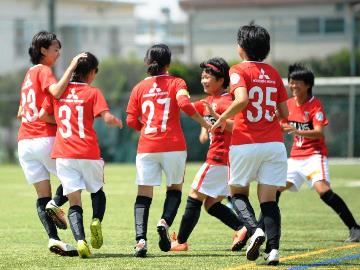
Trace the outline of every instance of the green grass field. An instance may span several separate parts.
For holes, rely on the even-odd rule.
[[[232,231],[203,211],[199,222],[189,240],[190,250],[184,253],[165,253],[160,251],[157,244],[156,224],[161,214],[165,191],[165,186],[156,188],[150,213],[148,233],[149,255],[146,259],[133,257],[134,236],[133,213],[133,206],[137,188],[134,183],[135,171],[134,165],[107,165],[105,169],[105,191],[107,195],[107,211],[103,223],[104,245],[100,250],[93,250],[94,257],[85,260],[78,258],[60,257],[49,252],[47,248],[48,239],[38,219],[35,207],[35,192],[32,186],[27,185],[20,167],[15,165],[1,165],[0,170],[0,181],[2,185],[0,192],[1,209],[0,230],[0,269],[165,269],[274,269],[274,267],[257,266],[247,261],[244,250],[236,253],[229,251],[232,238]],[[318,267],[315,269],[360,269],[360,244],[346,244],[342,241],[348,237],[348,231],[334,212],[321,201],[316,193],[304,186],[302,191],[298,193],[285,192],[279,201],[282,214],[281,264],[275,269],[309,269],[308,264],[355,255],[356,259],[349,259],[325,266]],[[360,223],[360,172],[359,165],[331,165],[332,188],[345,200]],[[183,200],[171,231],[177,231],[185,205],[187,193],[193,177],[200,164],[194,163],[188,165],[183,194]],[[83,195],[84,209],[84,221],[88,238],[91,215],[90,195],[85,191]],[[59,232],[60,238],[75,245],[70,229]],[[251,198],[257,214],[259,211],[255,192],[256,188],[253,183]],[[59,184],[58,180],[54,178],[52,182],[54,188]]]

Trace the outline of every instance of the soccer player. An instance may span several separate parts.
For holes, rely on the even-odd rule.
[[[282,188],[281,190],[299,191],[303,182],[307,182],[309,186],[313,187],[323,201],[336,212],[350,231],[350,235],[344,242],[360,242],[360,226],[356,222],[351,212],[345,203],[339,195],[333,192],[330,186],[330,180],[327,156],[327,148],[325,143],[324,128],[328,123],[324,109],[321,101],[312,94],[312,88],[314,84],[314,75],[312,71],[303,65],[297,63],[290,66],[288,75],[289,87],[292,93],[293,97],[289,99],[287,103],[289,111],[288,123],[283,123],[283,130],[293,136],[293,143],[288,163],[288,167],[286,188]]]
[[[285,186],[286,182],[287,160],[286,150],[283,141],[283,134],[277,117],[286,118],[288,113],[286,104],[287,94],[281,78],[277,71],[271,66],[263,62],[270,50],[270,37],[267,31],[263,27],[251,24],[240,27],[238,34],[238,53],[244,61],[231,67],[230,72],[230,93],[234,96],[234,100],[225,112],[221,115],[212,128],[213,133],[218,128],[224,128],[225,120],[234,116],[234,124],[229,153],[230,167],[230,174],[229,185],[234,209],[246,226],[251,236],[246,252],[247,259],[252,261],[257,259],[259,255],[259,248],[265,240],[264,231],[258,226],[253,209],[248,198],[250,181],[254,180],[258,181],[257,191],[271,252],[270,258],[266,263],[275,265],[279,263],[280,219],[280,211],[276,202],[276,192],[279,187]]]
[[[161,184],[162,171],[166,174],[167,191],[161,218],[156,226],[159,236],[159,246],[161,250],[166,252],[170,250],[171,246],[168,230],[172,224],[181,201],[182,187],[187,153],[185,140],[180,123],[180,109],[208,130],[211,126],[197,113],[190,100],[186,84],[182,79],[169,75],[168,70],[171,60],[171,52],[166,44],[158,44],[150,47],[146,52],[145,61],[147,72],[150,76],[139,82],[132,90],[127,109],[127,125],[141,132],[138,144],[136,163],[137,172],[136,181],[138,188],[138,192],[134,207],[136,240],[135,257],[145,257],[147,252],[147,227],[149,211],[153,195],[153,187]]]
[[[232,127],[232,120],[229,120],[225,131],[216,130],[215,135],[210,135],[210,144],[206,161],[201,167],[197,173],[192,184],[187,200],[185,211],[181,221],[178,235],[176,241],[171,242],[171,251],[184,251],[188,250],[188,245],[187,240],[195,227],[200,217],[201,207],[203,203],[207,212],[221,221],[235,231],[233,244],[231,248],[234,251],[240,250],[246,243],[245,239],[247,231],[236,215],[233,211],[221,203],[224,198],[229,195],[229,191],[227,182],[228,176],[228,156]],[[200,64],[200,66],[203,70],[201,77],[201,82],[204,88],[204,92],[209,95],[204,99],[194,103],[196,109],[208,122],[213,123],[217,120],[220,114],[223,113],[232,102],[232,97],[227,91],[229,83],[229,67],[225,60],[221,58],[212,58]],[[200,136],[200,140],[203,144],[208,138],[207,133],[203,133],[203,128]]]
[[[64,194],[68,197],[70,205],[68,213],[68,217],[71,229],[77,244],[77,250],[81,258],[87,258],[91,256],[89,247],[85,239],[85,235],[83,221],[83,212],[81,198],[81,191],[85,189],[91,193],[93,212],[92,221],[90,226],[91,236],[91,244],[93,248],[98,249],[102,246],[103,240],[101,226],[105,211],[106,205],[106,198],[103,189],[104,170],[103,172],[104,161],[101,159],[97,136],[93,127],[93,123],[96,117],[102,117],[106,124],[117,127],[122,128],[122,122],[109,112],[109,108],[105,99],[100,89],[90,86],[98,70],[98,59],[92,54],[87,52],[85,57],[80,58],[78,65],[75,70],[68,86],[59,99],[51,98],[44,101],[42,108],[41,115],[42,119],[50,121],[51,115],[53,115],[58,126],[53,151],[52,149],[51,157],[56,159],[56,164],[57,174],[63,186]]]
[[[50,251],[63,256],[76,256],[77,253],[75,248],[61,241],[58,235],[56,225],[61,229],[66,229],[67,225],[62,210],[58,207],[64,204],[68,199],[62,195],[62,187],[60,184],[52,201],[51,196],[50,173],[56,174],[55,161],[50,158],[50,153],[52,149],[57,126],[46,122],[39,119],[39,113],[43,100],[48,96],[58,97],[63,93],[70,78],[72,72],[76,67],[78,59],[85,55],[81,54],[74,58],[58,83],[51,69],[59,57],[60,53],[61,44],[54,33],[42,31],[34,35],[29,49],[29,53],[31,61],[34,65],[27,72],[21,90],[21,96],[18,117],[21,122],[18,135],[18,149],[19,161],[28,183],[33,185],[37,193],[37,197],[36,207],[38,215],[49,238],[48,247]]]

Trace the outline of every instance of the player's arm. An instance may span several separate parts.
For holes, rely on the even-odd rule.
[[[119,127],[121,129],[123,126],[121,119],[118,118],[112,114],[108,111],[104,111],[100,114],[106,124],[110,126]]]
[[[187,90],[183,89],[180,89],[177,93],[176,98],[178,105],[182,111],[195,121],[197,122],[208,131],[211,127],[211,125],[203,119],[203,117],[198,113],[193,105],[190,101],[189,95]]]
[[[236,114],[243,110],[247,105],[249,100],[248,97],[247,89],[244,87],[237,87],[234,92],[235,98],[233,102],[231,104],[220,116],[211,129],[213,133],[216,128],[221,127],[222,132],[225,128],[226,124],[226,120],[232,117]]]
[[[220,115],[221,114],[216,113],[213,109],[211,105],[206,101],[202,101],[207,108],[209,112],[216,120],[219,119]],[[233,126],[233,122],[235,122],[231,119],[227,119],[226,122],[225,130],[231,132],[232,132]]]
[[[199,135],[199,139],[200,143],[204,144],[209,138],[209,136],[208,132],[205,128],[201,127],[201,130]]]
[[[17,118],[20,122],[22,119],[22,115],[21,114],[22,110],[22,106],[20,105],[18,109]]]
[[[318,139],[323,137],[324,135],[324,126],[320,125],[315,125],[313,130],[298,130],[294,127],[288,124],[283,126],[283,130],[289,134],[293,135],[294,136],[299,136],[312,139]]]
[[[53,114],[50,114],[43,109],[45,108],[41,108],[39,115],[39,118],[43,121],[48,122],[46,123],[56,124],[56,122],[55,118]]]
[[[71,78],[72,74],[76,68],[78,63],[78,60],[83,57],[86,57],[86,53],[81,53],[74,57],[71,62],[69,66],[64,73],[60,80],[55,84],[50,85],[48,89],[51,95],[54,96],[57,100],[62,95],[66,88]]]

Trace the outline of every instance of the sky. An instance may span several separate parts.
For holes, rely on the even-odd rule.
[[[165,18],[161,11],[162,8],[166,7],[170,9],[170,15],[172,20],[177,22],[184,21],[186,20],[186,16],[179,6],[178,0],[140,0],[138,1],[133,1],[135,2],[139,2],[144,3],[137,6],[135,11],[137,15],[141,16],[142,18],[155,19],[163,17]]]

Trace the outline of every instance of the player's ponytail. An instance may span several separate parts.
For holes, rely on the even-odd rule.
[[[158,44],[151,46],[147,51],[144,60],[144,61],[147,66],[147,73],[152,76],[154,76],[162,74],[166,71],[166,66],[170,65],[171,59],[171,52],[167,45],[163,44]]]

